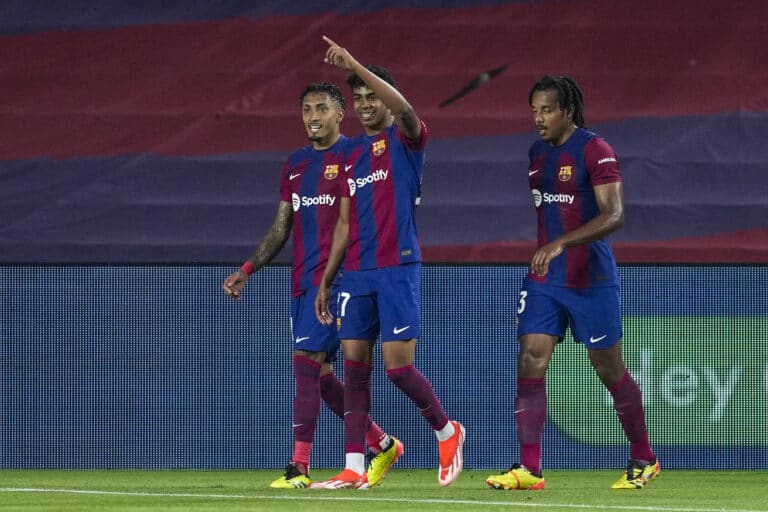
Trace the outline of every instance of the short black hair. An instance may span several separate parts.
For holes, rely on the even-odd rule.
[[[300,95],[300,104],[303,104],[305,97],[311,93],[325,93],[331,100],[336,102],[342,110],[345,110],[345,101],[342,93],[339,87],[330,82],[320,82],[318,83],[310,83]]]
[[[394,77],[390,71],[383,67],[378,65],[367,65],[366,68],[374,74],[395,88],[396,82]],[[355,74],[351,74],[347,79],[347,82],[351,88],[353,90],[366,85],[364,81]]]
[[[529,106],[532,102],[534,92],[552,90],[557,92],[559,106],[561,110],[568,112],[572,112],[574,125],[581,127],[586,127],[584,116],[584,97],[582,89],[574,79],[566,75],[558,76],[546,75],[539,80],[532,88],[529,94]]]

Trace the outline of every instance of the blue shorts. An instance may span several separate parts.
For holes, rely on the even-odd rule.
[[[589,348],[602,349],[612,347],[623,337],[621,314],[620,286],[596,287],[585,289],[578,289],[547,285],[525,279],[520,293],[517,312],[518,326],[517,331],[518,337],[527,334],[548,334],[562,339],[569,325],[576,341],[580,342]]]
[[[340,344],[337,330],[335,325],[325,326],[318,321],[315,314],[314,303],[319,287],[313,287],[308,289],[301,295],[291,298],[291,333],[293,341],[293,349],[314,352],[326,352],[326,361],[330,362],[334,361]],[[336,300],[331,300],[329,306],[331,313],[335,314]],[[338,292],[337,287],[332,287],[331,296]]]
[[[382,341],[408,340],[417,338],[420,334],[421,270],[421,262],[370,270],[344,272],[338,297],[339,338],[347,339],[376,340],[380,333]]]

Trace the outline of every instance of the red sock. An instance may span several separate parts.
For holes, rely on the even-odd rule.
[[[403,367],[386,371],[388,378],[405,394],[416,404],[419,409],[421,414],[428,422],[434,430],[441,430],[448,422],[448,418],[428,379],[421,374],[413,365],[408,365]]]
[[[644,414],[641,390],[628,371],[617,384],[608,388],[614,400],[614,406],[625,434],[630,443],[630,458],[650,462],[657,460],[650,445]]]
[[[295,384],[295,394],[293,404],[293,412],[294,436],[297,441],[312,443],[320,410],[320,386],[319,377],[321,365],[306,357],[294,354],[293,361]]]
[[[291,462],[303,465],[300,469],[303,470],[304,474],[308,474],[308,471],[312,448],[312,443],[307,443],[299,441],[294,441],[294,450]]]
[[[387,436],[373,420],[369,418],[368,421],[368,427],[366,433],[366,442],[370,451],[376,454],[380,453],[382,450],[381,444]]]
[[[330,373],[320,378],[320,391],[322,399],[330,410],[337,416],[343,420],[344,414],[344,386],[343,384],[334,373]]]
[[[518,378],[518,388],[515,403],[515,416],[521,453],[521,459],[520,463],[533,473],[540,475],[541,471],[542,436],[546,418],[547,406],[546,383],[545,379],[526,379]]]
[[[365,453],[365,440],[371,401],[370,386],[370,381],[372,370],[371,366],[361,362],[346,360],[344,364],[345,385],[344,402],[344,409],[345,453]]]
[[[334,373],[330,373],[320,378],[320,383],[321,397],[331,411],[342,420],[344,416],[344,385]],[[381,450],[381,443],[387,436],[375,422],[369,417],[367,421],[366,441],[371,451],[378,454]]]
[[[293,462],[303,463],[308,469],[313,441],[320,409],[320,386],[319,377],[321,365],[306,357],[294,354],[293,361],[295,384],[295,394],[293,404],[293,417],[294,449]]]

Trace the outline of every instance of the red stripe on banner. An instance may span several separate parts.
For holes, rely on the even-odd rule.
[[[719,264],[743,263],[752,264],[768,264],[768,229],[753,229],[710,236],[683,238],[668,240],[651,240],[640,242],[616,242],[611,244],[619,264],[630,264],[634,263],[651,264],[684,263]],[[426,263],[468,263],[472,262],[529,264],[535,251],[535,241],[516,240],[469,245],[437,245],[422,247],[422,253]]]
[[[746,9],[729,0],[669,2],[665,0],[603,2],[593,0],[580,2],[512,3],[460,9],[394,9],[377,12],[377,39],[387,44],[370,44],[369,13],[333,13],[73,31],[55,31],[0,38],[0,159],[108,155],[147,152],[166,155],[202,155],[292,148],[305,142],[299,128],[299,93],[307,82],[330,79],[343,85],[344,75],[322,62],[325,46],[320,37],[325,31],[366,62],[389,66],[409,100],[429,125],[432,139],[512,133],[531,129],[526,99],[530,85],[544,73],[572,74],[581,82],[587,96],[587,121],[594,123],[639,116],[667,116],[768,109],[768,68],[764,65],[768,34],[763,25],[768,16],[768,2],[751,2]],[[476,75],[504,64],[511,65],[497,77],[442,109],[437,106]],[[343,128],[354,133],[360,129],[348,118]]]

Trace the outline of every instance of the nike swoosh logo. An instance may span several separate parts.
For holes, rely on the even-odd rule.
[[[589,342],[592,343],[596,343],[602,340],[607,337],[607,334],[597,338],[590,337]]]
[[[293,424],[292,427],[293,428],[299,427],[303,425],[304,424]]]
[[[526,411],[527,409],[525,408],[521,408],[523,409],[516,409],[514,412],[514,414],[520,413]]]
[[[410,328],[410,325],[400,328],[396,328],[398,327],[393,328],[393,333],[396,335],[401,333]]]
[[[528,175],[531,176],[539,172],[541,170],[536,170],[530,171],[529,169]]]
[[[291,173],[289,177],[289,180],[293,180],[298,177],[301,176],[301,173],[295,174]]]
[[[306,340],[310,338],[311,337],[299,337],[301,338],[296,338],[295,343],[301,343],[301,342]]]
[[[353,166],[351,165],[345,165],[345,172],[348,172]]]

